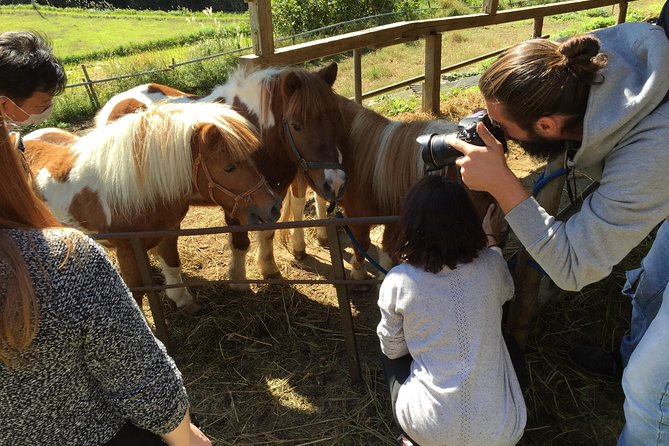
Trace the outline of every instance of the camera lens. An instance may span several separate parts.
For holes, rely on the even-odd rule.
[[[463,154],[451,146],[446,142],[447,134],[437,134],[433,135],[423,135],[416,140],[421,144],[421,158],[428,168],[429,171],[441,169],[455,162],[456,159]]]

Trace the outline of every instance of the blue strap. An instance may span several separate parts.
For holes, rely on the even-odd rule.
[[[542,275],[547,275],[541,266],[535,261],[530,257],[527,261],[527,265],[531,267]],[[507,265],[510,271],[514,273],[517,262],[516,256],[514,255],[507,260]]]
[[[361,254],[377,269],[384,274],[388,273],[378,262],[369,256],[368,252],[364,249],[354,236],[348,225],[341,225],[350,239],[353,246],[357,252]],[[335,215],[339,218],[343,218],[343,214],[338,210]]]
[[[547,184],[554,179],[564,175],[568,173],[564,167],[553,172],[547,176],[545,174],[545,169],[540,176],[534,183],[533,188],[533,195],[535,195]]]

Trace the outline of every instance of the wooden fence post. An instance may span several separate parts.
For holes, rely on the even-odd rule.
[[[483,2],[482,9],[483,13],[487,14],[494,15],[497,13],[498,5],[498,0],[484,0]]]
[[[361,49],[353,49],[353,62],[354,84],[354,99],[357,104],[362,104],[362,83],[361,76],[362,78],[361,69]]]
[[[626,19],[626,15],[628,7],[628,3],[626,2],[623,2],[619,3],[619,9],[617,19],[617,24],[625,23]]]
[[[543,273],[530,265],[531,258],[525,249],[521,247],[517,254],[514,274],[515,292],[515,297],[510,303],[506,320],[506,328],[524,349],[526,345],[538,297],[539,288]],[[557,215],[565,182],[565,175],[561,175],[548,183],[536,194],[536,201],[551,215]],[[549,161],[544,172],[545,177],[549,177],[552,173],[564,169],[566,157],[566,152]]]
[[[425,87],[423,90],[423,111],[437,115],[440,110],[441,63],[441,53],[442,35],[438,33],[432,34],[426,36],[425,49]]]
[[[542,36],[542,31],[544,19],[542,15],[541,17],[535,17],[533,21],[533,38],[538,38]]]
[[[348,357],[349,371],[352,383],[358,383],[361,379],[361,373],[357,346],[352,315],[350,306],[350,302],[347,285],[339,284],[335,285],[340,313],[342,330]],[[344,271],[342,252],[338,228],[334,223],[332,224],[327,224],[326,228],[331,258],[332,272],[334,279],[346,279],[345,269]]]
[[[85,79],[86,85],[89,95],[96,110],[100,108],[100,104],[96,93],[94,89],[93,84],[87,72],[86,66],[82,63],[81,67],[83,71]]]
[[[250,17],[250,27],[254,53],[259,56],[266,56],[274,54],[275,51],[273,37],[273,30],[271,10],[271,0],[253,0],[248,2]]]

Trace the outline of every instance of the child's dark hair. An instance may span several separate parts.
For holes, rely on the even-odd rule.
[[[481,221],[467,192],[463,186],[449,179],[436,175],[428,175],[419,181],[408,193],[401,208],[399,227],[396,236],[388,243],[387,250],[392,258],[403,261],[432,273],[437,273],[445,266],[454,269],[458,263],[467,263],[472,261],[487,244],[485,233],[481,225]]]

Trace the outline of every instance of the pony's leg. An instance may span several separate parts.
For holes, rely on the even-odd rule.
[[[230,236],[231,259],[228,271],[229,278],[233,280],[246,280],[246,257],[250,243],[248,236],[248,233],[231,233]],[[231,288],[240,291],[248,291],[251,287],[247,284],[230,284]]]
[[[273,242],[275,233],[272,229],[265,231],[260,231],[256,232],[256,238],[258,242],[257,264],[260,272],[264,278],[280,278],[281,274],[275,261],[274,257]]]
[[[161,269],[167,285],[183,283],[181,264],[177,246],[177,237],[169,237],[164,239],[155,247],[154,252],[159,260],[161,265]],[[192,295],[186,287],[170,288],[165,290],[167,297],[175,303],[177,308],[181,309],[193,303],[194,300]]]
[[[362,280],[367,278],[367,273],[364,255],[358,252],[358,250],[354,248],[354,254],[351,260],[351,265],[352,269],[351,274],[351,278],[355,280]],[[349,227],[353,235],[361,247],[368,252],[371,243],[370,234],[370,226],[366,225],[354,225]]]
[[[118,242],[115,244],[116,254],[121,275],[124,281],[129,288],[139,287],[143,285],[141,274],[137,266],[133,251],[129,242]],[[144,293],[140,292],[132,292],[133,296],[141,310]]]
[[[229,279],[234,280],[246,280],[246,256],[250,245],[250,241],[248,236],[248,232],[230,232],[229,244],[231,251],[231,258],[228,273]],[[232,289],[240,291],[246,291],[250,290],[249,284],[229,284]],[[229,217],[226,212],[225,217],[226,223],[230,226],[241,224],[238,220]]]
[[[304,216],[304,209],[306,202],[306,183],[299,174],[290,186],[288,199],[290,206],[290,211],[293,221],[302,221]],[[301,260],[306,257],[306,244],[303,228],[293,228],[291,232],[291,243],[294,259]]]
[[[388,245],[390,240],[394,239],[398,236],[399,228],[398,224],[391,223],[385,225],[382,238],[382,247],[379,251],[379,257],[378,261],[382,268],[383,268],[388,272],[395,264],[399,263],[399,259],[393,259],[385,249]]]
[[[327,218],[327,201],[314,192],[314,198],[316,210],[316,214],[318,219],[323,219]],[[328,247],[328,240],[326,227],[320,225],[317,229],[317,240],[319,244],[324,247]]]

